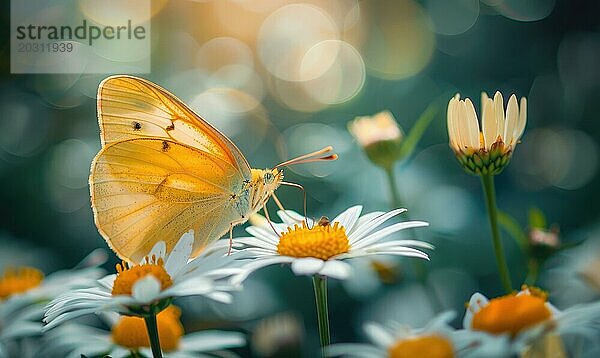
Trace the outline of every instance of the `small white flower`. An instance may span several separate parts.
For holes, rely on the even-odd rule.
[[[330,222],[322,219],[318,222],[289,210],[277,212],[283,223],[273,223],[276,234],[269,224],[262,226],[252,226],[245,229],[252,237],[235,238],[235,243],[245,246],[239,250],[246,254],[245,258],[254,258],[244,266],[249,272],[273,264],[290,264],[295,275],[317,275],[340,279],[346,279],[351,274],[351,266],[344,261],[348,259],[376,255],[393,255],[414,257],[428,259],[428,255],[413,247],[431,249],[432,245],[421,241],[396,239],[384,241],[390,235],[404,229],[428,226],[428,222],[418,221],[410,221],[397,223],[381,228],[384,223],[407,210],[398,209],[387,212],[373,212],[361,216],[362,206],[353,206],[340,214]],[[245,275],[240,275],[237,279],[243,279]]]
[[[76,358],[83,356],[109,356],[114,358],[129,357],[134,353],[138,356],[151,357],[152,353],[148,345],[148,338],[142,318],[120,316],[113,312],[100,315],[110,330],[97,328],[81,323],[69,322],[47,333],[46,342],[38,353],[39,356],[71,357]],[[246,340],[242,333],[216,330],[207,330],[184,334],[183,327],[179,319],[179,311],[175,306],[171,306],[157,315],[157,322],[164,358],[183,358],[213,356],[212,354],[225,349],[245,346]]]
[[[103,250],[95,250],[78,265],[74,269],[59,271],[44,277],[42,273],[36,269],[28,267],[15,268],[6,272],[0,279],[3,297],[0,297],[0,357],[7,357],[13,355],[21,355],[13,350],[20,347],[13,347],[9,343],[28,337],[36,337],[42,335],[42,320],[45,305],[60,294],[68,290],[93,286],[98,278],[105,272],[97,266],[105,262],[106,254]]]
[[[118,274],[109,275],[99,280],[94,287],[76,290],[60,295],[48,305],[44,320],[47,324],[44,329],[49,329],[75,317],[98,312],[109,311],[133,315],[148,313],[149,309],[162,309],[168,305],[170,299],[176,297],[201,295],[220,302],[229,302],[231,297],[228,291],[239,289],[239,279],[235,285],[230,282],[233,276],[244,273],[240,261],[234,260],[234,255],[227,256],[229,244],[227,240],[218,241],[206,247],[200,255],[191,261],[189,259],[192,251],[193,233],[189,232],[182,236],[170,254],[166,255],[166,246],[164,242],[158,242],[140,265],[130,267],[125,264],[117,265]]]
[[[403,135],[402,131],[395,120],[391,112],[386,110],[378,113],[372,116],[365,116],[357,117],[347,125],[351,134],[355,137],[362,147],[366,147],[372,144],[382,141],[402,140]]]
[[[363,328],[371,344],[360,344],[356,343],[346,344],[335,344],[327,347],[327,356],[364,357],[371,357],[376,358],[402,356],[400,357],[415,356],[427,357],[435,355],[435,357],[454,357],[459,351],[463,353],[472,346],[472,342],[454,334],[454,330],[448,323],[456,316],[454,312],[447,311],[442,313],[434,318],[422,329],[416,329],[394,322],[383,325],[371,322],[364,325]]]
[[[546,300],[545,293],[537,289],[524,287],[519,293],[504,296],[490,300],[480,293],[474,293],[469,302],[463,322],[464,330],[456,332],[464,338],[470,338],[480,341],[472,356],[506,357],[522,353],[527,349],[549,337],[577,336],[582,338],[581,345],[585,338],[592,338],[600,325],[600,303],[574,306],[562,311],[559,310]]]

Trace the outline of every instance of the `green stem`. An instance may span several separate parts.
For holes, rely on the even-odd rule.
[[[399,192],[398,192],[396,184],[396,180],[393,168],[393,164],[389,166],[384,168],[386,175],[390,192],[392,199],[392,208],[395,209],[400,207],[401,203]]]
[[[396,209],[401,207],[401,201],[399,193],[397,189],[396,180],[395,173],[394,175],[393,165],[388,165],[390,166],[384,167],[388,184],[392,199],[392,203],[391,209]],[[424,282],[427,275],[426,267],[422,261],[418,260],[413,260],[413,267],[415,276],[419,281]],[[407,213],[404,218],[409,219]]]
[[[162,358],[162,354],[160,346],[156,316],[154,313],[150,315],[144,317],[150,341],[152,352],[154,358]]]
[[[316,275],[313,278],[313,282],[315,294],[318,323],[321,347],[323,349],[330,344],[329,318],[328,317],[327,288],[327,279],[328,278]]]
[[[498,223],[498,211],[496,201],[494,182],[494,177],[491,175],[483,175],[481,176],[485,197],[492,235],[492,240],[497,264],[501,281],[506,292],[510,293],[513,291],[510,276],[503,249],[501,239]]]

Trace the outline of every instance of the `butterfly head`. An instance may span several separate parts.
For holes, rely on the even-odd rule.
[[[272,169],[252,169],[252,186],[258,188],[262,188],[262,191],[268,193],[273,192],[280,184],[283,179],[283,170],[277,168]]]

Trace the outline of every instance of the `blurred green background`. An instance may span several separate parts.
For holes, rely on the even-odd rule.
[[[438,103],[438,113],[412,157],[395,167],[402,202],[411,218],[429,221],[432,227],[403,235],[433,242],[436,247],[420,284],[409,260],[391,259],[375,263],[357,263],[356,281],[331,286],[330,307],[334,342],[358,340],[362,321],[392,318],[419,325],[441,309],[455,309],[461,320],[465,302],[476,289],[492,296],[500,293],[479,179],[464,174],[448,145],[445,113],[447,101],[457,92],[473,99],[478,108],[481,90],[493,95],[495,90],[528,98],[528,124],[509,167],[496,179],[499,208],[511,214],[525,229],[529,208],[536,206],[559,228],[561,241],[597,240],[599,217],[598,139],[600,135],[600,39],[599,4],[593,1],[511,0],[349,1],[340,0],[284,1],[152,1],[152,73],[141,75],[170,90],[236,142],[253,167],[271,167],[285,159],[332,144],[339,155],[338,162],[301,165],[285,169],[286,180],[303,184],[308,194],[308,214],[334,216],[349,206],[360,203],[368,211],[389,209],[390,198],[383,171],[371,164],[345,127],[350,119],[389,109],[406,132],[430,103]],[[100,147],[95,100],[97,85],[106,75],[10,75],[9,41],[3,41],[0,56],[0,266],[24,262],[49,271],[72,266],[94,248],[108,248],[94,227],[87,182],[91,160]],[[287,270],[274,267],[256,274],[233,306],[209,307],[194,305],[188,317],[209,317],[210,326],[236,324],[251,329],[256,320],[284,310],[303,315],[310,347],[316,344],[313,298],[309,279],[295,278]],[[507,232],[503,234],[514,282],[523,282],[526,272],[525,258]],[[286,207],[301,211],[301,192],[284,186],[277,193]],[[1,37],[9,39],[9,5],[3,2]],[[567,261],[559,258],[544,267],[549,273]],[[188,327],[202,327],[206,321],[187,320]],[[550,274],[542,287],[552,290],[554,278]]]

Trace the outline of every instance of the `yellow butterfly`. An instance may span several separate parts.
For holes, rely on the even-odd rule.
[[[282,166],[321,160],[333,160],[337,158],[330,147],[284,162],[271,169],[252,169],[243,155],[233,142],[196,114],[172,94],[150,81],[130,76],[112,76],[102,81],[98,88],[97,106],[102,148],[92,162],[89,181],[92,207],[97,228],[102,236],[121,259],[138,263],[157,241],[165,241],[169,253],[179,238],[188,230],[193,229],[195,236],[192,257],[198,255],[206,244],[219,238],[229,231],[231,240],[232,226],[246,222],[250,215],[263,208],[267,217],[265,204],[271,196],[278,206],[283,207],[273,192],[282,184],[297,186],[283,181]]]

